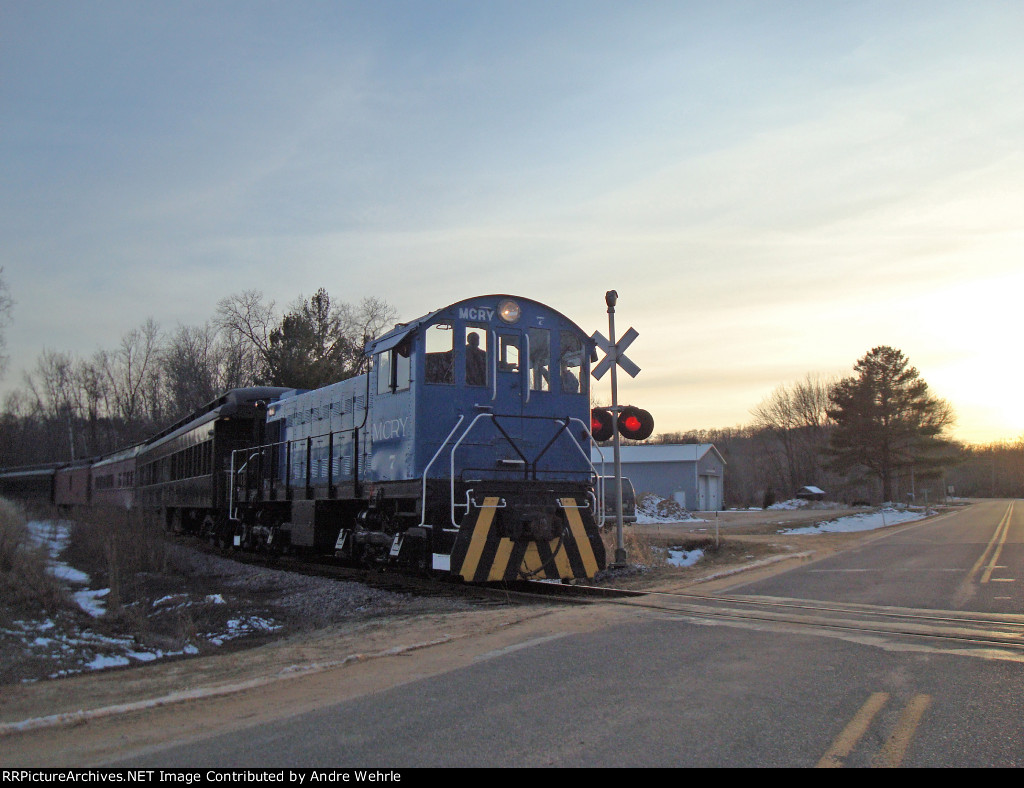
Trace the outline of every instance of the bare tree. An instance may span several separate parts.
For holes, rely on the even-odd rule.
[[[217,342],[218,331],[212,323],[197,327],[180,325],[169,339],[161,355],[162,360],[164,391],[169,416],[173,419],[189,413],[214,399],[220,393],[221,379],[221,359]]]
[[[39,421],[47,426],[49,436],[47,442],[55,457],[61,456],[74,460],[76,455],[73,425],[77,414],[77,394],[74,377],[74,358],[69,354],[44,349],[38,360],[34,371],[25,374],[24,379],[31,396],[34,411]]]
[[[4,276],[4,268],[0,266],[0,378],[5,373],[8,360],[6,353],[6,330],[10,323],[14,302],[10,296],[9,289]]]
[[[265,304],[262,292],[252,290],[222,298],[218,304],[215,325],[236,338],[243,338],[261,359],[266,358],[270,347],[270,336],[278,322],[273,301]]]
[[[84,448],[86,453],[95,454],[115,449],[114,438],[109,429],[110,423],[110,406],[109,385],[102,366],[100,354],[96,354],[91,361],[81,360],[75,363],[74,378],[79,406],[79,415],[86,420],[84,439]],[[106,424],[108,428],[105,436],[100,434],[101,424]]]
[[[356,306],[332,300],[322,287],[309,299],[299,297],[282,317],[277,315],[273,302],[266,302],[259,291],[247,291],[220,300],[215,322],[237,351],[244,347],[249,355],[258,360],[258,380],[267,384],[312,387],[364,373],[368,367],[362,353],[365,343],[378,335],[396,319],[396,310],[380,298],[365,298]]]
[[[216,388],[218,392],[254,385],[258,368],[259,360],[252,348],[241,335],[219,330],[217,341],[217,354],[219,361],[219,382]]]
[[[829,400],[828,393],[834,382],[809,372],[803,380],[791,385],[780,385],[750,413],[754,416],[754,427],[774,439],[764,442],[766,454],[775,467],[789,493],[793,493],[803,484],[820,480],[824,454],[827,448],[830,423],[828,415]]]
[[[390,329],[396,321],[398,314],[394,307],[382,299],[367,296],[356,306],[341,304],[338,309],[342,333],[349,338],[351,354],[346,363],[350,375],[358,375],[368,370],[368,361],[363,354],[365,344]]]
[[[74,392],[74,360],[70,354],[44,349],[38,360],[34,371],[25,374],[25,382],[34,400],[38,412],[45,417],[54,417],[71,408],[75,399]]]
[[[156,323],[150,318],[140,327],[132,330],[124,335],[118,348],[111,353],[101,352],[102,369],[107,380],[116,412],[125,421],[130,433],[136,433],[142,422],[152,415],[153,407],[153,373],[158,357],[160,332]]]
[[[267,379],[277,355],[291,355],[294,369],[313,368],[309,381],[316,387],[366,371],[363,345],[394,322],[396,311],[382,299],[365,298],[356,306],[333,302],[322,288],[310,299],[299,298],[282,318],[259,291],[248,291],[221,299],[215,319],[199,327],[181,326],[166,340],[152,319],[125,334],[115,350],[98,350],[89,360],[80,360],[67,353],[45,350],[31,373],[25,375],[25,388],[7,399],[0,417],[0,453],[10,462],[29,462],[79,457],[115,450],[208,403],[225,390],[253,385]],[[0,353],[3,348],[3,333],[12,305],[0,267]]]

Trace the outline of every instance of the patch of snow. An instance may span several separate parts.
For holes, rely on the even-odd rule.
[[[767,510],[796,510],[805,508],[818,509],[829,509],[850,508],[841,503],[832,501],[810,501],[803,499],[798,499],[794,498],[786,501],[778,502],[768,507]]]
[[[788,535],[866,531],[897,524],[910,522],[922,519],[929,513],[924,510],[883,508],[881,510],[848,516],[829,521],[822,521],[810,526],[788,529],[783,529],[778,532]]]
[[[767,507],[768,510],[794,510],[802,508],[808,505],[809,501],[802,499],[791,499],[786,501],[778,502]]]
[[[88,574],[68,565],[61,563],[55,563],[49,569],[50,573],[57,578],[66,582],[81,585],[85,585],[89,583],[90,579]]]
[[[122,667],[130,664],[130,660],[126,656],[118,655],[106,655],[100,654],[93,658],[93,660],[84,666],[86,670],[98,670],[113,667]]]
[[[104,604],[100,600],[109,594],[110,588],[95,590],[85,590],[74,592],[73,597],[80,608],[89,615],[94,618],[98,618],[106,614],[106,609]]]
[[[90,583],[89,575],[58,559],[70,540],[71,523],[67,521],[34,521],[27,522],[30,538],[38,545],[46,548],[49,558],[48,570],[53,576],[67,584],[86,586]],[[72,596],[82,610],[94,618],[102,616],[105,612],[105,607],[97,600],[109,593],[109,589],[91,590],[77,590]]]
[[[675,501],[663,498],[657,495],[648,493],[640,496],[637,502],[636,509],[637,524],[664,524],[686,522],[707,522],[694,516],[687,510]]]
[[[25,650],[37,658],[65,666],[48,675],[54,678],[172,657],[199,655],[201,649],[193,643],[188,643],[180,650],[140,650],[134,638],[114,638],[103,636],[70,620],[53,621],[50,617],[35,621],[17,620],[8,627],[0,628],[0,634],[17,640]],[[100,618],[107,614],[104,599],[110,592],[109,588],[89,589],[89,575],[61,561],[59,557],[70,541],[71,522],[63,521],[30,521],[28,525],[30,536],[35,544],[46,549],[49,560],[48,571],[65,585],[80,608],[92,618]],[[225,625],[226,631],[208,633],[201,636],[208,644],[219,645],[229,640],[258,633],[276,631],[282,626],[269,618],[253,615],[229,620]],[[172,594],[151,602],[151,608],[164,612],[195,605],[226,605],[226,601],[221,594],[208,595],[200,601],[193,601],[188,594]]]
[[[188,594],[175,594],[165,596],[153,601],[151,604],[152,607],[157,607],[171,605],[181,606],[188,603]]]
[[[687,567],[692,566],[704,557],[704,551],[701,549],[685,550],[669,548],[668,552],[669,554],[668,563],[673,566],[680,567]]]

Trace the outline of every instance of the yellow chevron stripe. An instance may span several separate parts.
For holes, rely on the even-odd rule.
[[[510,556],[514,547],[514,543],[509,538],[502,538],[499,543],[497,551],[488,576],[488,581],[499,581],[504,579]]]
[[[555,557],[555,566],[557,570],[559,578],[568,579],[573,579],[572,571],[567,552],[568,546],[564,540],[561,540],[561,545],[559,545],[559,540],[551,540],[549,546]]]
[[[574,538],[584,566],[586,577],[591,578],[598,572],[598,564],[592,548],[578,509],[576,500],[572,498],[563,498],[561,501],[569,523],[571,532]]]
[[[548,547],[554,557],[553,564],[551,563],[542,567],[542,559],[535,542],[528,546],[519,571],[522,577],[551,579],[572,578],[572,570],[566,551],[568,546],[563,542],[560,547],[558,539],[549,542]]]
[[[546,577],[544,573],[537,570],[541,570],[541,558],[539,552],[535,543],[531,542],[527,547],[519,570],[520,574],[534,578],[539,578]]]
[[[486,497],[480,514],[476,523],[466,557],[459,572],[460,576],[467,581],[472,582],[489,534],[499,500],[498,497]]]

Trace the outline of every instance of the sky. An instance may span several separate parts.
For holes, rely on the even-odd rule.
[[[9,365],[0,392],[19,386],[45,348],[88,357],[152,317],[164,330],[207,322],[223,297],[254,289],[283,305],[323,287],[336,299],[384,298],[407,320],[476,294],[509,293],[547,302],[590,332],[609,334],[604,292],[617,290],[616,329],[640,332],[627,353],[642,372],[619,380],[620,399],[652,411],[656,432],[739,426],[774,389],[812,374],[849,376],[856,360],[878,345],[898,347],[959,416],[953,435],[973,443],[1024,436],[1018,305],[1024,286],[1024,5],[1019,0],[814,2],[392,1],[193,2],[0,0],[0,265],[16,305],[6,334]],[[597,398],[610,401],[607,376],[594,386]]]

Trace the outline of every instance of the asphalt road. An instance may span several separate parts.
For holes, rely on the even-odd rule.
[[[967,767],[1024,765],[1024,549],[1024,502],[995,501],[881,533],[853,549],[755,583],[738,584],[713,598],[662,594],[631,603],[630,616],[614,625],[581,634],[543,637],[481,657],[468,666],[268,724],[145,754],[123,766],[321,766],[325,767],[510,766],[849,766]]]

